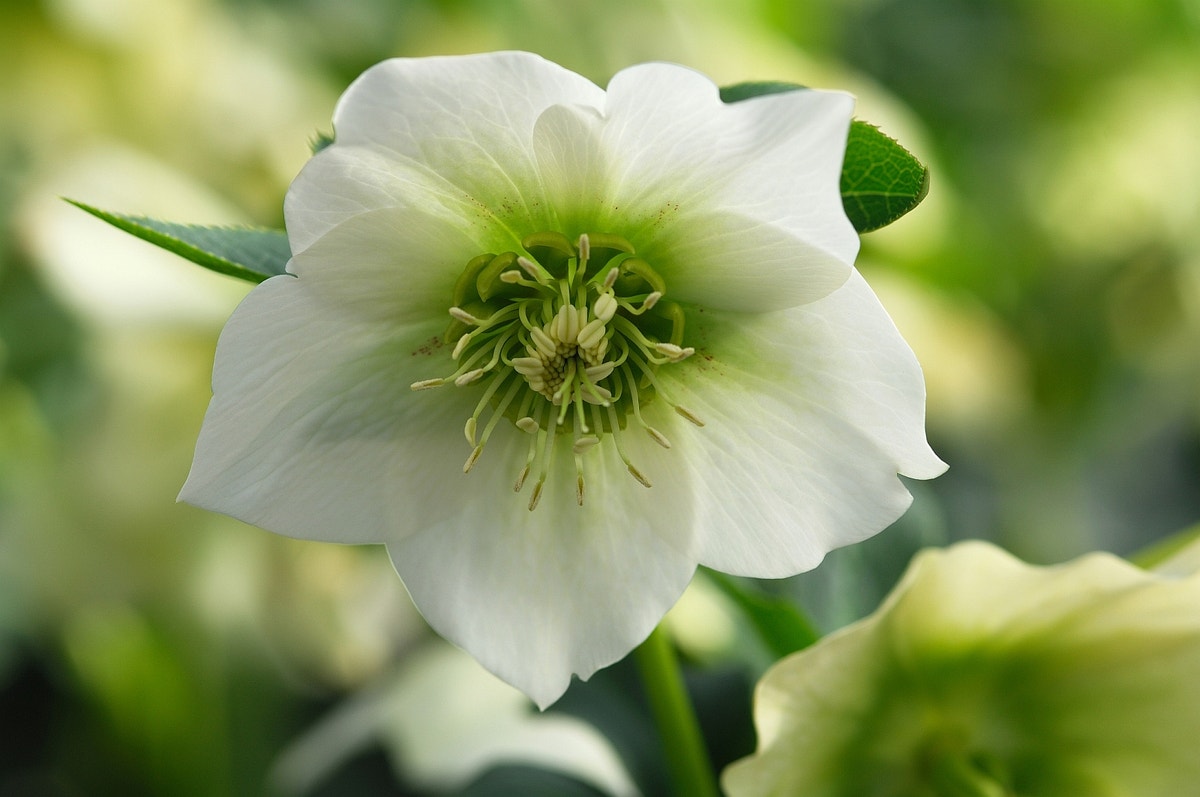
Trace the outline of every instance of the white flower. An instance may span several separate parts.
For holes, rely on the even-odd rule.
[[[730,797],[765,797],[802,794],[812,797],[941,797],[951,795],[1046,797],[1171,797],[1194,793],[1200,778],[1196,741],[1200,732],[1200,579],[1174,580],[1145,572],[1110,555],[1094,554],[1057,567],[1032,567],[985,543],[964,543],[947,550],[922,553],[877,613],[776,664],[761,680],[754,699],[759,752],[727,768],[722,783]]]
[[[681,594],[698,563],[732,573],[776,578],[814,567],[828,550],[869,537],[899,516],[911,500],[896,473],[929,479],[944,468],[924,441],[924,384],[913,356],[852,264],[858,240],[842,209],[838,184],[852,101],[847,95],[804,90],[723,105],[712,82],[691,70],[666,64],[639,65],[617,74],[606,89],[531,54],[389,60],[370,69],[347,90],[335,111],[336,142],[306,164],[284,203],[294,275],[268,279],[238,307],[217,344],[214,392],[182,499],[293,537],[385,545],[419,609],[435,629],[545,707],[564,691],[573,672],[585,678],[638,645]]]

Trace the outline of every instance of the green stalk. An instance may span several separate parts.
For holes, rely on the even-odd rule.
[[[718,797],[719,793],[696,717],[685,688],[674,650],[669,639],[660,625],[634,653],[648,699],[663,745],[676,797]]]

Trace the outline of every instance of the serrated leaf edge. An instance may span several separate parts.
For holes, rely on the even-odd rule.
[[[145,222],[156,221],[149,217],[120,214],[102,210],[81,201],[65,197],[60,197],[65,201],[125,232],[218,273],[256,283],[260,283],[275,275],[259,272],[205,250],[146,225]],[[221,230],[271,233],[279,231],[273,229],[246,225],[210,225],[178,224],[177,226],[199,230]]]

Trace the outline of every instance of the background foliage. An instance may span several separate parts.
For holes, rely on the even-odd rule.
[[[63,194],[111,210],[201,223],[281,226],[280,200],[346,83],[383,57],[517,48],[534,50],[602,83],[627,63],[664,58],[697,67],[723,84],[758,79],[854,90],[862,117],[882,126],[932,167],[930,199],[896,226],[865,236],[861,266],[919,355],[929,380],[929,434],[951,472],[917,490],[914,511],[875,541],[836,553],[813,574],[757,587],[756,599],[801,597],[826,631],[871,610],[918,546],[967,537],[991,538],[1031,561],[1058,561],[1092,548],[1130,553],[1200,521],[1200,89],[1200,5],[1194,0],[825,0],[588,0],[570,4],[541,0],[305,0],[9,0],[0,6],[0,310],[0,723],[10,743],[0,748],[0,794],[258,794],[265,782],[309,788],[308,793],[424,794],[432,787],[410,774],[400,733],[369,733],[306,780],[279,763],[317,722],[432,643],[381,552],[289,541],[174,503],[204,411],[216,332],[248,285],[167,256],[58,200]],[[753,737],[720,703],[742,701],[769,652],[740,642],[750,631],[730,618],[730,594],[705,581],[672,618],[695,667],[719,760],[745,752]],[[560,707],[624,738],[617,750],[642,787],[653,789],[655,762],[639,752],[637,706],[621,703],[628,674],[621,666],[598,677],[593,691],[572,689]],[[522,773],[508,768],[484,775],[469,794],[497,794]],[[568,793],[559,776],[538,775],[547,793]]]

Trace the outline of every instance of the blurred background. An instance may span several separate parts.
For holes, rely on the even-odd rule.
[[[281,199],[343,88],[368,65],[387,57],[521,48],[536,51],[603,84],[618,68],[644,60],[671,60],[699,68],[720,83],[775,79],[855,92],[860,117],[883,126],[933,169],[929,200],[893,227],[865,236],[860,265],[922,361],[929,385],[929,436],[951,470],[936,482],[915,484],[916,506],[897,526],[867,544],[835,553],[817,572],[763,588],[802,600],[826,630],[871,611],[917,547],[967,537],[992,538],[1029,561],[1054,562],[1097,548],[1129,555],[1200,522],[1200,0],[512,0],[6,0],[0,3],[0,522],[0,756],[0,795],[122,795],[536,793],[477,785],[489,755],[472,772],[433,741],[461,744],[464,730],[446,724],[447,700],[490,693],[493,683],[432,640],[380,550],[294,542],[175,503],[207,401],[216,333],[248,286],[171,257],[63,203],[63,195],[109,209],[179,221],[282,226]],[[739,700],[767,659],[734,654],[740,633],[719,593],[699,583],[674,615],[681,641],[701,673],[719,679],[735,658]],[[645,791],[654,765],[638,761],[630,724],[611,742],[581,741],[590,791],[550,784],[548,795],[628,790],[602,759],[614,752]],[[497,694],[487,710],[499,729],[530,721],[525,703]],[[613,728],[613,708],[601,717],[573,688],[558,713]],[[617,668],[594,681],[618,700],[626,673]],[[753,744],[743,716],[727,757]],[[472,702],[462,727],[481,728],[484,702]]]

